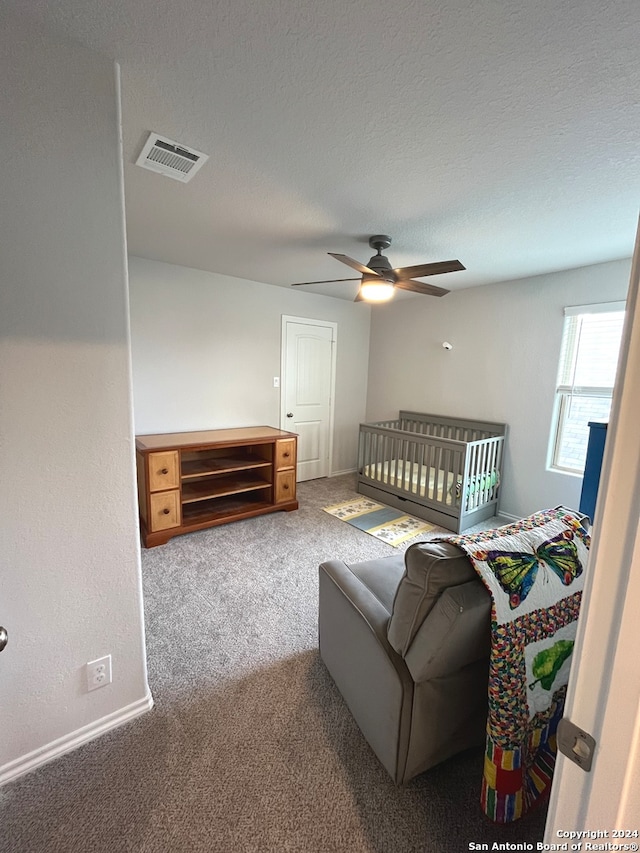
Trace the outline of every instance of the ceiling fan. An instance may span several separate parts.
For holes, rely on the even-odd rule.
[[[400,268],[392,268],[388,258],[382,254],[382,250],[388,248],[391,243],[391,237],[384,235],[374,235],[369,238],[369,245],[378,252],[369,261],[367,266],[343,254],[328,252],[331,256],[361,273],[361,279],[356,278],[294,283],[290,286],[298,286],[360,280],[361,284],[355,301],[386,301],[392,297],[395,288],[435,296],[443,296],[449,292],[447,289],[415,280],[422,277],[466,269],[458,260],[454,260],[422,264]]]

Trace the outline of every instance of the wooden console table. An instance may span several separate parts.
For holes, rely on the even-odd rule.
[[[142,539],[146,548],[163,544],[174,536],[228,522],[281,510],[290,511],[298,508],[296,497],[296,470],[297,436],[293,433],[265,426],[256,427],[136,436],[136,453],[139,505]]]

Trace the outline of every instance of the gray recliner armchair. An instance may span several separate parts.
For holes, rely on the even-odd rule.
[[[486,732],[489,648],[490,642],[490,596],[465,554],[450,542],[427,542],[411,545],[404,554],[350,565],[334,560],[320,564],[319,595],[319,646],[323,660],[369,745],[397,784],[405,784],[415,776],[456,753],[485,742]]]

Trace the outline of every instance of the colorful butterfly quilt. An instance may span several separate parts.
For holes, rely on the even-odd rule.
[[[537,578],[539,569],[543,572],[547,569],[552,570],[565,586],[570,586],[582,573],[583,567],[575,540],[575,533],[571,530],[567,529],[539,544],[532,553],[527,552],[492,549],[485,553],[480,551],[474,552],[474,559],[486,561],[503,590],[509,595],[509,605],[511,609],[517,608],[527,597]]]
[[[549,792],[556,755],[555,732],[563,711],[590,542],[589,534],[576,512],[562,508],[538,512],[513,524],[476,534],[447,537],[466,552],[492,597],[492,630],[489,681],[489,708],[485,765],[481,802],[486,813],[497,822],[506,823],[523,816],[538,800]]]

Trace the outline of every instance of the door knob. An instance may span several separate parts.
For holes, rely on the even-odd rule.
[[[293,413],[289,412],[286,415],[287,418],[291,418],[293,417]]]
[[[8,642],[8,633],[5,628],[0,626],[0,652],[4,650]]]

